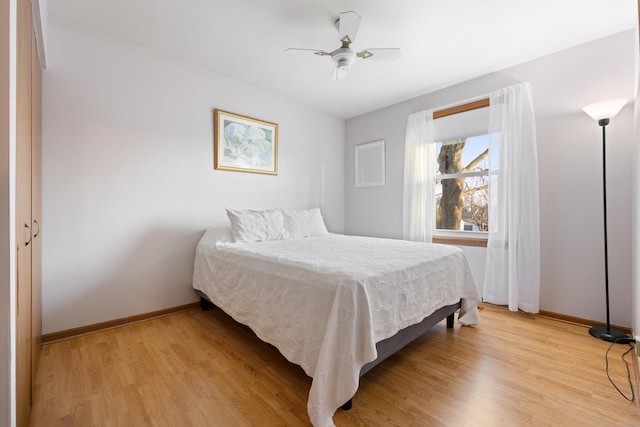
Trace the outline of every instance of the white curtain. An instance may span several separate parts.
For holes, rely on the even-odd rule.
[[[404,172],[403,201],[403,238],[407,240],[427,242],[432,242],[432,229],[434,221],[433,203],[435,188],[434,182],[436,149],[433,139],[433,110],[427,110],[409,115],[406,134]]]
[[[536,314],[539,309],[540,265],[538,172],[535,121],[529,83],[521,83],[495,92],[490,95],[490,126],[489,233],[483,299],[488,302],[507,305],[512,312],[519,309]]]

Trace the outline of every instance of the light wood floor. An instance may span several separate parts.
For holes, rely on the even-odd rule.
[[[203,312],[193,309],[181,313],[120,328],[46,345],[42,352],[30,426],[307,426],[306,401],[311,381],[300,368],[287,362],[274,348],[262,342],[247,328],[237,324],[218,309]],[[448,331],[442,323],[363,377],[351,411],[339,410],[333,418],[337,426],[640,426],[640,413],[637,404],[625,401],[607,381],[604,358],[608,344],[589,336],[585,327],[518,313],[511,313],[495,307],[487,307],[481,312],[482,324],[475,328],[457,326]],[[614,380],[629,393],[620,353],[627,345],[616,345],[611,353],[610,366]]]

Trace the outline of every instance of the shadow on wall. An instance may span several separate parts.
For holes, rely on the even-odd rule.
[[[192,288],[193,267],[196,247],[205,230],[157,226],[139,234],[128,249],[123,247],[100,250],[100,242],[94,242],[95,253],[92,257],[92,265],[76,266],[75,272],[66,270],[65,278],[58,277],[50,282],[59,284],[50,291],[53,295],[45,301],[43,308],[43,333],[49,333],[145,313],[186,304],[197,301]]]

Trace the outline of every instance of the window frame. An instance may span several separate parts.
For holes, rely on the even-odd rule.
[[[440,230],[435,227],[435,214],[434,217],[434,224],[431,225],[432,229],[432,243],[450,244],[464,246],[468,246],[487,247],[488,232],[480,232],[457,230]],[[462,104],[457,105],[439,110],[433,112],[433,120],[453,115],[478,109],[485,108],[490,106],[490,100],[488,97]],[[470,174],[476,174],[476,171],[464,174],[452,174],[440,175],[433,180],[454,178],[458,175],[471,176]],[[485,173],[477,172],[478,176]]]

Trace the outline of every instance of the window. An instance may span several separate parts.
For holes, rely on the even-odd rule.
[[[438,236],[472,237],[486,238],[488,229],[489,138],[488,132],[489,120],[488,100],[481,100],[449,109],[434,112],[434,122],[435,160],[432,166],[435,187],[434,196],[434,216],[433,235]]]
[[[488,232],[488,155],[489,151],[488,134],[476,136],[459,138],[438,142],[436,146],[435,211],[435,230]]]

